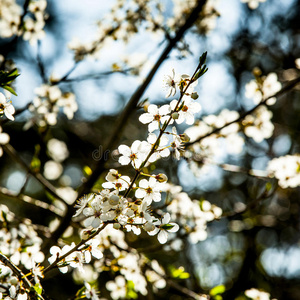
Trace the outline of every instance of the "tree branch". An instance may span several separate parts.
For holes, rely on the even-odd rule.
[[[222,127],[216,128],[210,132],[198,138],[194,141],[192,142],[186,143],[186,148],[214,134],[231,125],[232,124],[242,121],[245,117],[251,114],[259,107],[266,104],[266,103],[269,99],[274,97],[278,97],[284,94],[289,91],[297,85],[300,81],[300,77],[297,77],[297,78],[291,81],[284,87],[278,92],[268,97],[259,103],[251,109],[242,114],[235,120],[225,124]]]
[[[170,40],[167,46],[141,86],[137,89],[130,99],[117,121],[113,131],[104,146],[104,153],[112,149],[117,143],[132,112],[136,107],[136,106],[155,74],[161,65],[168,56],[171,51],[186,32],[194,23],[198,18],[199,14],[206,2],[206,0],[200,0],[182,27],[178,31],[175,37]],[[105,163],[105,157],[102,156],[92,173],[92,174],[84,184],[79,187],[78,192],[78,198],[89,192],[103,171]],[[52,239],[47,241],[49,247],[54,244],[67,228],[75,211],[74,206],[68,206],[67,212],[59,227],[53,233]]]

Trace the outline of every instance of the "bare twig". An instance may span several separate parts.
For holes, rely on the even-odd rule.
[[[63,216],[63,212],[55,206],[34,198],[28,196],[13,192],[4,187],[0,187],[0,194],[7,197],[17,199],[15,200],[23,201],[27,203],[31,204],[39,208],[50,211],[54,214],[59,218],[60,218]]]
[[[230,126],[230,125],[235,123],[240,122],[247,116],[251,114],[259,107],[266,104],[266,102],[270,99],[274,97],[278,97],[284,94],[289,91],[297,85],[300,81],[300,77],[297,77],[297,78],[291,81],[284,87],[278,92],[268,97],[259,103],[251,109],[240,115],[237,119],[225,124],[222,127],[216,128],[210,132],[198,138],[194,141],[192,142],[186,143],[186,147],[188,147],[216,133],[217,133],[226,127]]]
[[[46,179],[42,176],[42,174],[35,172],[22,160],[16,151],[10,144],[5,144],[7,145],[2,145],[2,147],[7,154],[15,161],[19,164],[30,174],[42,184],[48,192],[49,192],[56,198],[64,202],[65,204],[65,200],[59,196],[55,187]]]

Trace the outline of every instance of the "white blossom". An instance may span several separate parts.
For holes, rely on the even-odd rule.
[[[15,109],[11,102],[7,100],[7,99],[4,94],[0,92],[0,115],[4,114],[7,118],[13,121],[14,119],[13,114],[15,113]]]

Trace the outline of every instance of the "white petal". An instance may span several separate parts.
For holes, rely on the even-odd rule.
[[[0,144],[1,144],[3,145],[8,143],[10,139],[9,135],[6,133],[0,133]]]
[[[144,124],[145,124],[149,123],[153,121],[153,115],[148,113],[146,113],[142,114],[139,118],[139,121]]]
[[[131,153],[131,149],[126,145],[120,145],[118,148],[119,153],[124,154],[122,155],[129,156]]]
[[[162,115],[168,115],[166,114],[170,113],[171,109],[170,105],[166,104],[159,108],[159,114]]]
[[[146,191],[142,189],[137,189],[135,193],[135,195],[137,198],[141,198],[145,197],[146,193]]]
[[[139,186],[139,187],[146,188],[150,185],[149,184],[147,180],[146,179],[142,179],[141,181],[140,179]]]
[[[169,232],[177,232],[179,229],[179,225],[175,223],[169,223],[170,225],[174,225],[175,226],[167,231]]]
[[[118,159],[120,160],[118,160],[121,165],[127,165],[131,162],[130,158],[126,156],[123,156]]]
[[[152,104],[148,106],[148,112],[153,115],[154,115],[158,114],[158,110],[159,112],[157,105]]]
[[[151,122],[148,126],[148,130],[149,132],[153,132],[155,130],[159,129],[159,123],[156,121]]]
[[[161,230],[158,235],[157,237],[159,242],[162,244],[165,244],[166,243],[168,238],[168,234],[165,230]]]
[[[167,213],[163,216],[162,220],[162,224],[168,224],[170,220],[170,215],[171,214]]]

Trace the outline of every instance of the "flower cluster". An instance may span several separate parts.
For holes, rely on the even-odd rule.
[[[17,4],[15,0],[1,0],[0,5],[0,36],[4,38],[8,38],[12,36],[17,34],[19,30],[20,21],[22,13],[22,7]]]
[[[29,108],[33,115],[32,119],[28,121],[25,125],[25,129],[29,128],[34,124],[40,127],[44,127],[47,125],[55,125],[57,122],[57,116],[59,112],[60,108],[62,108],[63,112],[67,117],[68,119],[72,119],[74,115],[78,108],[78,106],[75,100],[75,95],[71,93],[62,93],[58,86],[54,85],[52,86],[44,84],[40,87],[35,89],[35,93],[37,94]]]
[[[37,41],[42,39],[45,35],[45,31],[43,30],[45,25],[45,18],[48,16],[45,14],[45,10],[47,5],[47,1],[45,0],[39,0],[35,1],[30,1],[30,2],[28,6],[28,12],[35,18],[32,18],[28,16],[24,19],[24,23],[23,28],[24,26],[23,38],[24,40],[28,40],[31,45],[36,45]]]
[[[266,105],[271,105],[275,104],[276,100],[276,98],[270,96],[272,96],[276,93],[281,89],[281,84],[278,80],[277,76],[275,73],[271,73],[266,76],[258,76],[261,74],[260,70],[256,69],[255,69],[253,73],[254,73],[256,78],[245,85],[245,96],[248,98],[253,99],[254,104],[257,104],[266,99],[270,97],[271,98],[267,100]]]
[[[251,299],[256,300],[270,300],[270,294],[264,291],[263,291],[253,288],[250,289],[245,291],[245,295]],[[275,299],[274,299],[272,300],[277,300]]]
[[[25,220],[24,222],[19,224],[18,226],[14,226],[15,219],[15,215],[11,212],[8,209],[5,205],[0,205],[0,222],[1,226],[0,235],[0,252],[9,257],[12,262],[17,265],[21,264],[28,270],[32,269],[37,263],[42,263],[44,260],[44,254],[41,252],[40,247],[42,243],[42,239],[38,237],[37,232],[33,229],[32,225],[29,220]]]
[[[145,25],[145,29],[152,34],[157,35],[163,33],[162,21],[163,19],[163,7],[160,1],[156,0],[150,1],[142,1],[136,0],[128,2],[129,1],[119,0],[111,9],[110,13],[107,13],[103,19],[98,22],[98,27],[97,34],[93,41],[81,43],[76,37],[68,44],[69,48],[74,51],[74,55],[75,61],[80,61],[87,57],[98,58],[101,54],[101,50],[108,44],[116,40],[128,43],[138,32],[138,28],[143,22]]]
[[[15,109],[11,102],[4,94],[0,92],[0,116],[4,114],[7,118],[13,121],[14,119],[13,114],[15,113]]]
[[[166,184],[164,190],[167,195],[166,197],[167,205],[166,209],[170,214],[172,218],[177,219],[179,224],[182,229],[182,234],[188,233],[188,238],[191,243],[195,244],[206,239],[207,237],[207,223],[212,221],[221,217],[222,213],[222,209],[214,205],[211,205],[208,201],[204,200],[201,201],[197,200],[191,200],[187,193],[183,192],[181,186],[175,186],[171,184]],[[170,245],[172,250],[180,251],[183,242],[179,239],[174,239]]]
[[[11,269],[0,262],[0,299],[9,300],[15,299],[18,300],[25,300],[29,299],[29,298],[25,290],[20,284],[18,279],[13,273]]]
[[[10,261],[16,265],[22,265],[25,269],[30,270],[35,282],[39,282],[38,277],[42,277],[39,266],[44,260],[44,255],[40,248],[43,240],[38,236],[31,223],[28,219],[18,223],[14,214],[9,210],[7,206],[0,204],[0,252],[10,259]],[[26,291],[20,280],[12,273],[11,269],[0,263],[0,298],[7,300],[11,299],[24,300],[29,299]]]
[[[52,138],[47,143],[47,149],[48,154],[51,158],[51,160],[49,160],[45,163],[44,168],[44,175],[47,179],[52,180],[59,178],[63,171],[63,167],[61,163],[69,156],[69,152],[67,147],[65,143],[62,141]]]
[[[195,24],[196,28],[199,33],[207,33],[214,29],[216,25],[216,21],[219,15],[215,7],[217,2],[213,0],[206,1],[206,3],[201,13],[201,18],[200,16]],[[177,28],[178,24],[182,24],[183,20],[184,20],[183,15],[189,15],[193,9],[198,3],[196,0],[191,0],[187,1],[183,0],[174,0],[173,17],[169,18],[167,21],[168,26],[174,30]]]
[[[288,155],[281,157],[272,159],[269,163],[267,168],[270,174],[270,176],[273,176],[278,179],[278,184],[283,188],[293,187],[292,188],[296,187],[300,185],[300,156],[298,155]]]
[[[22,35],[24,40],[28,40],[30,44],[36,44],[37,40],[41,39],[46,35],[43,29],[45,25],[45,18],[46,16],[45,11],[47,4],[47,0],[38,0],[29,2],[27,10],[24,14],[24,20],[21,20],[22,12],[22,7],[14,0],[1,0],[0,4],[0,37],[6,38],[10,37],[14,35]]]

